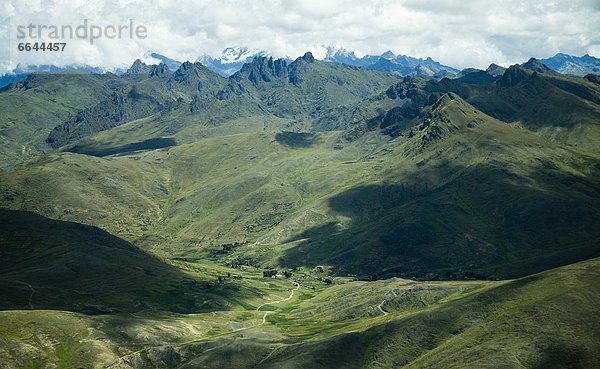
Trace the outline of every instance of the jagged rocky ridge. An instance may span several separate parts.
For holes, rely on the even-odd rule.
[[[597,96],[592,86],[562,78],[534,57],[522,65],[513,65],[506,69],[492,64],[486,71],[474,69],[463,70],[459,79],[444,78],[440,79],[412,76],[397,79],[393,75],[366,70],[351,66],[316,61],[310,52],[292,62],[270,57],[257,57],[229,78],[224,78],[212,72],[200,63],[183,62],[174,73],[163,63],[151,66],[137,60],[123,77],[128,85],[117,90],[105,100],[80,112],[71,119],[58,126],[48,135],[47,142],[52,148],[58,148],[93,133],[111,128],[132,120],[182,109],[202,120],[208,119],[206,114],[226,102],[240,115],[271,114],[277,116],[311,119],[315,130],[346,129],[349,141],[370,130],[377,129],[392,137],[407,134],[403,129],[419,117],[423,108],[434,103],[443,94],[454,93],[484,113],[507,122],[519,121],[531,129],[538,129],[548,123],[548,116],[535,114],[535,100],[542,94],[557,100],[578,98],[565,107],[574,111],[586,111],[585,120],[598,120],[598,113],[584,108],[585,100],[597,103]],[[555,124],[562,127],[575,127],[581,116],[568,114]],[[362,105],[371,105],[374,101],[387,106],[375,112],[363,110]],[[212,124],[218,124],[219,119],[212,117]],[[594,77],[588,77],[586,81],[594,81]],[[552,109],[558,109],[558,100]]]
[[[58,126],[48,135],[47,142],[54,148],[58,148],[90,134],[117,126],[131,120],[138,119],[154,114],[163,114],[175,109],[185,109],[191,114],[200,114],[219,102],[230,100],[247,107],[250,113],[269,112],[277,116],[310,116],[333,105],[364,98],[375,90],[381,90],[395,80],[394,76],[369,71],[359,72],[357,68],[316,61],[310,52],[290,63],[285,60],[262,57],[258,57],[227,79],[219,76],[199,63],[185,62],[173,73],[163,64],[149,66],[137,59],[123,77],[130,83],[127,88],[114,92],[112,96],[81,112],[71,119]],[[321,85],[321,82],[335,91],[326,91]]]

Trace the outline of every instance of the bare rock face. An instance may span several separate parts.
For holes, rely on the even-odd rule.
[[[496,83],[498,87],[504,87],[502,88],[512,87],[528,79],[530,74],[522,67],[518,65],[514,65],[509,67],[499,80]]]
[[[136,59],[134,63],[132,65],[126,72],[126,74],[134,74],[132,75],[139,74],[148,74],[152,67],[144,63],[139,59]]]
[[[540,61],[534,58],[530,58],[526,63],[522,64],[522,68],[523,67],[534,72],[540,73],[544,73],[550,71],[551,71],[551,69]]]

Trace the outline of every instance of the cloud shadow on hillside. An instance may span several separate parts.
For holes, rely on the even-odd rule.
[[[152,150],[171,147],[177,145],[176,140],[172,138],[165,138],[160,137],[156,138],[153,138],[133,143],[112,147],[102,147],[98,148],[93,145],[82,144],[76,145],[66,150],[70,152],[89,155],[99,157],[104,157],[119,154],[126,154],[138,151],[148,150]]]
[[[582,191],[576,194],[567,195],[574,178],[553,172],[554,192],[532,187],[502,167],[487,165],[464,168],[454,179],[442,184],[427,184],[425,170],[419,180],[404,184],[368,185],[352,188],[330,198],[328,204],[333,214],[351,218],[351,224],[345,229],[333,222],[311,228],[290,238],[287,242],[300,241],[280,258],[280,265],[290,268],[331,264],[338,274],[355,274],[364,278],[377,278],[394,276],[429,279],[478,278],[514,278],[594,257],[599,256],[600,214],[597,210],[599,198],[590,198],[594,184],[582,179],[578,185]],[[548,182],[548,173],[534,173],[533,178]]]
[[[0,303],[0,310],[25,309],[48,309],[72,311],[90,315],[151,310],[189,313],[202,311],[227,310],[226,295],[234,293],[206,281],[197,280],[179,269],[145,252],[126,241],[96,227],[76,223],[50,219],[30,212],[0,209],[0,293],[3,297]]]
[[[313,133],[301,132],[282,131],[284,132],[278,132],[275,137],[276,141],[281,144],[291,148],[308,148],[313,146],[318,143],[319,140],[317,135]]]

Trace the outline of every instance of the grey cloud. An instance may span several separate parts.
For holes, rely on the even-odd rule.
[[[461,68],[469,66],[484,67],[493,62],[507,64],[524,61],[531,56],[547,57],[557,52],[580,54],[599,52],[598,27],[600,23],[600,3],[596,0],[542,2],[538,1],[504,0],[493,2],[466,0],[441,0],[433,2],[418,0],[306,0],[302,1],[232,0],[181,0],[177,1],[159,0],[140,1],[108,0],[102,2],[45,0],[8,0],[14,24],[28,22],[43,24],[76,24],[84,18],[106,24],[122,24],[130,18],[148,27],[148,38],[141,40],[103,40],[92,46],[72,41],[67,52],[54,56],[12,53],[12,62],[69,64],[75,62],[99,63],[105,67],[126,66],[145,51],[152,50],[180,59],[193,59],[204,53],[217,54],[227,46],[240,45],[269,50],[277,55],[294,57],[328,44],[343,46],[359,53],[380,53],[387,50],[419,57],[430,56],[444,63]]]
[[[534,57],[538,57],[552,54],[554,51],[548,42],[548,36],[540,34],[536,35],[513,35],[507,34],[505,35],[493,35],[488,37],[487,41],[498,48],[510,60],[515,60],[524,59],[523,56],[528,55]],[[536,50],[533,53],[532,50]]]

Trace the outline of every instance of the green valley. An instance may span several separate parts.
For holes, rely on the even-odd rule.
[[[600,284],[600,88],[596,79],[554,73],[535,60],[496,72],[474,71],[453,79],[388,74],[364,68],[320,61],[308,53],[291,62],[260,56],[227,79],[196,63],[185,62],[173,73],[164,64],[149,66],[138,60],[124,75],[75,73],[55,74],[35,73],[0,90],[0,160],[0,363],[7,368],[487,368],[590,368],[600,366],[600,316],[596,302]]]

